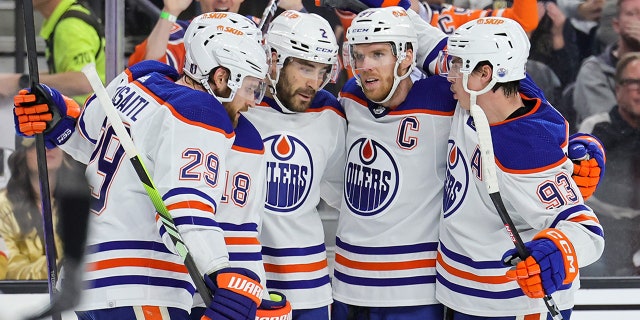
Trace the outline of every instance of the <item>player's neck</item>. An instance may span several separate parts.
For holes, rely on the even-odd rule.
[[[482,108],[485,113],[490,124],[501,122],[505,120],[514,112],[518,109],[523,106],[523,101],[518,94],[507,96],[505,96],[501,88],[495,92],[491,91],[481,95],[477,99],[477,104],[482,107]]]
[[[386,102],[380,105],[385,107],[393,109],[403,102],[406,98],[409,92],[413,85],[413,80],[409,77],[401,80],[391,98]]]

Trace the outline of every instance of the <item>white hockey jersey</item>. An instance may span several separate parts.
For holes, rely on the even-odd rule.
[[[225,187],[215,219],[223,230],[231,267],[237,267],[249,269],[259,276],[261,284],[266,288],[266,278],[261,251],[261,244],[258,238],[264,212],[264,184],[266,168],[264,154],[264,147],[261,136],[257,130],[242,114],[235,129],[236,138],[226,160]],[[201,297],[197,292],[194,298],[194,306],[205,307]],[[264,290],[264,298],[268,298],[268,291]]]
[[[440,92],[449,92],[449,84],[445,78],[436,76],[416,81],[404,102],[392,110],[368,101],[354,79],[349,80],[340,94],[340,102],[344,107],[348,121],[346,166],[344,176],[344,197],[338,224],[333,287],[334,299],[352,305],[381,307],[426,305],[438,303],[435,298],[436,256],[438,240],[437,228],[442,204],[442,192],[445,175],[446,144],[456,101],[451,96]]]
[[[454,115],[451,134],[448,145],[447,170],[437,265],[438,278],[436,291],[438,300],[454,310],[467,314],[490,317],[522,315],[548,312],[542,299],[532,299],[524,295],[517,283],[506,278],[505,274],[508,269],[501,262],[502,255],[514,246],[492,202],[482,179],[482,166],[484,161],[494,161],[494,159],[482,159],[473,120],[465,109],[457,108]],[[534,107],[527,114],[491,125],[491,129],[501,195],[516,228],[525,242],[530,241],[534,235],[546,228],[559,228],[574,244],[580,266],[588,265],[598,259],[604,247],[603,231],[591,209],[585,205],[572,177],[573,164],[566,156],[568,136],[566,120],[544,100],[527,98],[536,89],[526,78],[521,83],[522,96],[526,104]],[[553,296],[561,311],[573,307],[573,294],[579,287],[579,278],[573,284],[563,286]]]
[[[335,97],[324,89],[317,93],[308,111],[300,113],[283,112],[275,100],[265,97],[261,104],[244,114],[260,132],[265,146],[266,168],[266,188],[265,213],[260,238],[267,277],[267,288],[284,293],[294,309],[310,309],[329,305],[332,301],[322,222],[316,209],[321,197],[331,206],[339,207],[342,191],[342,174],[344,166],[344,144],[346,125],[343,112]]]
[[[145,61],[129,68],[110,83],[107,89],[136,146],[138,152],[202,273],[229,261],[224,238],[215,216],[223,192],[225,171],[224,161],[235,137],[229,117],[220,103],[209,94],[178,85],[172,81],[178,76],[173,68],[155,61]],[[174,248],[163,227],[158,231],[156,210],[128,159],[132,155],[126,155],[95,96],[88,100],[75,132],[61,148],[78,160],[88,165],[86,171],[93,199],[87,243],[85,285],[82,303],[76,310],[89,310],[140,305],[165,306],[191,310],[194,286],[180,257],[173,252]]]
[[[219,211],[216,218],[224,232],[231,266],[246,268],[256,273],[260,278],[262,285],[266,286],[266,279],[258,234],[261,227],[264,208],[265,186],[263,182],[265,180],[266,164],[264,156],[264,147],[261,136],[257,130],[242,114],[235,129],[236,139],[227,157],[226,186],[220,202]]]

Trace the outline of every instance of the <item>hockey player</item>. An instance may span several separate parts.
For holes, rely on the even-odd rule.
[[[337,58],[338,48],[334,34],[328,22],[318,15],[287,10],[273,20],[265,41],[272,51],[272,63],[268,79],[270,88],[261,104],[245,113],[261,134],[265,146],[266,168],[266,183],[265,214],[260,238],[267,277],[267,287],[285,294],[292,306],[294,319],[329,319],[329,306],[332,302],[329,274],[325,248],[323,227],[316,207],[322,197],[330,206],[339,207],[341,196],[341,184],[344,162],[344,144],[346,125],[342,109],[333,95],[322,88],[331,80]]]
[[[259,276],[262,286],[266,288],[266,278],[258,234],[261,227],[264,207],[266,168],[264,156],[264,145],[258,131],[241,113],[234,128],[236,136],[232,147],[227,156],[225,178],[225,186],[216,215],[216,219],[224,233],[231,266],[245,268],[254,272]],[[258,43],[262,44],[262,32],[252,23],[243,23],[244,16],[230,12],[222,15],[203,14],[194,18],[188,29],[193,33],[185,34],[184,41],[189,44],[195,35],[209,26],[214,26],[219,30],[237,29]],[[291,312],[291,308],[286,299],[281,293],[264,291],[262,303],[256,314],[258,318],[280,317]],[[197,294],[194,298],[194,307],[191,313],[191,319],[196,320],[200,319],[206,307]],[[256,103],[261,102],[266,87],[259,90],[260,95],[256,96]],[[192,59],[187,56],[187,66]]]
[[[547,308],[541,298],[551,293],[565,320],[570,318],[574,292],[579,288],[578,269],[597,260],[603,251],[604,243],[602,228],[592,210],[584,204],[577,187],[571,177],[573,165],[567,157],[567,122],[546,100],[530,95],[525,70],[530,44],[524,31],[515,21],[505,18],[483,18],[462,25],[448,39],[449,72],[447,78],[451,84],[451,90],[460,103],[454,115],[447,153],[447,167],[442,216],[440,223],[440,244],[438,252],[436,296],[448,309],[450,319],[548,319]],[[531,255],[511,269],[505,264],[515,260],[516,251],[503,223],[489,197],[481,168],[488,161],[495,161],[501,194],[508,212]],[[474,102],[484,111],[490,123],[495,159],[485,159],[478,149],[478,136],[469,109]]]
[[[345,84],[339,98],[348,119],[346,164],[344,176],[344,200],[338,221],[336,259],[333,283],[334,304],[332,310],[333,319],[442,319],[443,307],[435,298],[436,257],[438,240],[437,229],[442,200],[442,186],[445,180],[445,158],[448,134],[456,102],[448,91],[448,83],[441,77],[431,77],[413,82],[409,76],[416,63],[418,49],[424,42],[418,42],[416,29],[406,11],[400,7],[388,7],[380,9],[367,9],[356,17],[347,32],[349,64],[355,76]],[[444,35],[439,36],[424,44],[440,43]],[[430,34],[437,36],[437,31]]]
[[[239,112],[253,106],[260,95],[267,69],[266,57],[261,46],[249,37],[227,32],[220,34],[214,26],[200,31],[186,47],[190,59],[184,76],[179,77],[173,68],[155,61],[146,61],[129,68],[110,83],[107,89],[140,154],[144,156],[149,171],[198,267],[214,295],[203,319],[254,319],[262,294],[258,276],[248,269],[229,267],[229,257],[221,228],[215,216],[223,195],[226,159],[235,137],[232,127],[239,122]],[[97,99],[91,97],[79,117],[79,108],[52,88],[42,87],[47,104],[36,104],[34,95],[25,90],[16,97],[16,126],[23,135],[44,132],[47,147],[59,146],[78,160],[87,164],[87,175],[94,199],[86,260],[88,264],[82,303],[76,310],[79,319],[136,319],[156,317],[166,319],[189,319],[194,287],[187,271],[163,227],[158,232],[155,209],[130,165]],[[239,279],[254,290],[237,290],[229,279]],[[62,115],[52,119],[51,112]]]
[[[447,164],[446,159],[449,130],[456,103],[447,83],[434,77],[411,82],[409,75],[417,60],[431,74],[438,72],[434,51],[443,48],[446,43],[445,35],[429,26],[412,11],[406,11],[399,7],[365,10],[356,17],[347,32],[350,66],[356,76],[345,85],[339,99],[345,110],[348,121],[347,146],[343,204],[337,230],[337,247],[333,286],[335,302],[332,309],[334,319],[379,317],[385,319],[442,318],[443,306],[435,299],[436,265],[438,238],[438,225],[442,203]]]

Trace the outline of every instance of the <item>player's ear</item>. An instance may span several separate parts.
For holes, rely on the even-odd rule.
[[[210,82],[217,88],[223,89],[227,86],[227,82],[229,77],[229,72],[226,68],[220,67],[215,69],[213,73],[210,76]]]
[[[414,57],[414,53],[412,48],[407,48],[405,58],[401,62],[400,64],[398,73],[401,75],[405,73],[399,70],[405,70],[411,67]]]
[[[482,80],[487,82],[491,81],[493,72],[492,67],[489,65],[483,65],[481,68],[481,78]]]

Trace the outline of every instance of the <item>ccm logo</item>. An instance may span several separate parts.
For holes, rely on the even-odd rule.
[[[555,242],[564,253],[566,261],[569,265],[568,264],[568,268],[570,272],[577,272],[575,252],[572,249],[572,245],[567,241],[563,235],[555,231],[551,230],[547,232],[547,235],[555,239]]]

